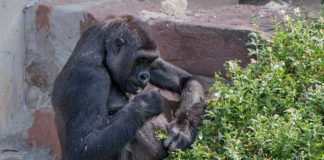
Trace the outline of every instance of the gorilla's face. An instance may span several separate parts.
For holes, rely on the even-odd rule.
[[[123,35],[118,35],[112,40],[110,36],[109,40],[110,42],[107,46],[107,55],[106,64],[108,68],[110,74],[113,80],[123,91],[128,93],[135,94],[140,93],[143,89],[148,83],[150,78],[150,74],[149,71],[151,66],[155,59],[159,58],[159,52],[154,41],[144,28],[136,28],[132,31],[130,26],[126,27],[131,29],[123,32]],[[128,20],[127,24],[130,25],[129,23],[136,23]],[[135,26],[143,26],[138,24]]]
[[[135,48],[126,42],[128,41],[121,38],[115,39],[115,58],[108,60],[113,66],[113,70],[111,73],[114,80],[119,86],[122,90],[129,93],[134,94],[140,93],[143,89],[148,83],[150,78],[150,74],[149,72],[151,65],[159,56],[158,51],[154,51],[146,50],[139,48]]]
[[[150,79],[150,71],[149,73],[150,67],[153,62],[158,56],[152,56],[149,52],[143,51],[139,51],[138,50],[137,55],[135,59],[134,58],[135,64],[129,69],[132,70],[130,75],[128,77],[125,84],[126,92],[135,93],[140,93],[143,89],[148,83]]]

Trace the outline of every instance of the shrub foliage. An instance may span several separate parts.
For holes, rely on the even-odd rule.
[[[218,102],[211,101],[204,119],[198,133],[196,142],[192,146],[192,148],[185,151],[178,151],[170,153],[169,159],[324,159],[324,84],[324,44],[324,19],[310,20],[299,16],[292,18],[287,14],[274,31],[273,38],[265,42],[261,41],[256,33],[251,34],[249,54],[256,57],[246,68],[241,68],[238,61],[231,61],[225,64],[227,71],[226,78],[231,78],[231,83],[227,84],[217,81],[222,78],[216,74],[216,81],[210,91],[217,97],[221,97]]]

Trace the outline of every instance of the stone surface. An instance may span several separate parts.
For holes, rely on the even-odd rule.
[[[16,159],[17,160],[54,160],[54,159],[49,153],[48,149],[40,148],[30,148],[27,144],[25,140],[25,137],[19,134],[14,134],[16,135],[10,135],[2,139],[0,139],[0,160]]]
[[[188,71],[193,74],[208,76],[212,77],[215,72],[219,71],[223,73],[225,72],[223,65],[225,61],[236,59],[242,60],[242,64],[247,64],[249,60],[246,55],[247,51],[245,45],[248,38],[249,31],[224,29],[222,28],[215,28],[204,26],[199,26],[191,24],[181,23],[175,23],[164,21],[154,21],[154,20],[149,23],[152,32],[158,42],[161,54],[163,58],[177,66]]]
[[[48,148],[50,149],[50,153],[57,159],[61,159],[61,152],[60,143],[58,138],[56,125],[55,120],[55,114],[52,108],[43,108],[36,111],[35,118],[33,125],[28,131],[28,141],[31,146],[34,147]]]
[[[0,66],[0,138],[1,138],[7,135],[15,133],[17,128],[10,128],[10,124],[13,120],[12,118],[15,114],[17,112],[21,111],[24,105],[24,80],[23,75],[24,67],[23,62],[24,64],[25,43],[24,38],[23,15],[22,9],[25,0],[14,0],[6,1],[2,0],[0,3]]]
[[[64,6],[38,5],[25,10],[25,36],[27,49],[25,63],[25,72],[27,91],[27,105],[31,108],[39,108],[51,106],[50,97],[50,89],[58,72],[63,66],[73,49],[80,34],[80,23],[84,21],[86,17],[82,12],[82,10],[76,7],[71,8]]]
[[[207,9],[212,8],[217,6],[234,5],[239,4],[239,0],[188,0],[188,6],[191,8],[200,8]]]
[[[5,160],[18,160],[18,158],[16,157],[10,157],[8,158],[3,159]]]
[[[184,16],[186,13],[186,9],[187,11],[188,4],[187,0],[166,0],[161,2],[161,12],[165,13],[166,14],[178,17]]]

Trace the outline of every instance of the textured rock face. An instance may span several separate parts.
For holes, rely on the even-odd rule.
[[[187,0],[166,0],[161,2],[161,11],[166,14],[174,16],[184,16],[186,13],[186,11],[188,4]]]
[[[10,1],[0,1],[0,68],[0,138],[1,138],[9,134],[13,134],[17,132],[17,128],[11,128],[10,125],[13,121],[13,118],[16,113],[21,111],[24,105],[24,85],[23,87],[24,81],[23,73],[24,67],[24,57],[25,49],[23,21],[23,15],[22,11],[24,0],[12,0]]]
[[[186,70],[193,74],[212,77],[215,71],[225,72],[223,65],[225,61],[232,60],[233,58],[240,59],[243,65],[248,64],[247,51],[245,45],[248,39],[249,31],[241,30],[234,30],[194,25],[189,23],[176,23],[156,20],[150,22],[150,28],[158,42],[161,54],[163,58],[177,66]]]
[[[63,66],[71,53],[80,35],[80,23],[85,20],[85,17],[81,10],[77,8],[66,9],[62,6],[53,7],[50,5],[37,5],[26,10],[25,21],[25,35],[27,50],[25,64],[25,74],[27,86],[27,103],[29,107],[34,108],[40,107],[39,108],[51,106],[50,99],[50,92],[53,82],[59,71]]]
[[[32,127],[28,130],[28,140],[29,144],[33,147],[42,147],[49,148],[51,153],[56,159],[60,160],[61,158],[61,150],[60,143],[58,138],[56,126],[55,121],[55,114],[52,108],[43,108],[37,111],[36,111],[34,123]]]

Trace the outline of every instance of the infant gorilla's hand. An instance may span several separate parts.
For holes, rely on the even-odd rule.
[[[169,134],[167,139],[163,142],[164,146],[165,147],[172,151],[173,150],[180,149],[184,149],[188,147],[194,142],[195,138],[196,131],[203,116],[203,112],[206,105],[205,102],[198,102],[189,107],[190,109],[186,110],[186,109],[179,112],[176,119],[173,120],[170,124]]]
[[[194,134],[188,120],[181,120],[177,119],[179,120],[174,121],[170,124],[170,128],[168,137],[163,143],[164,147],[168,148],[168,150],[173,151],[177,149],[182,149],[182,150],[186,148],[190,145],[191,145],[194,139]],[[181,122],[179,124],[179,121],[183,121]]]
[[[151,118],[151,117],[159,114],[163,111],[162,108],[161,96],[158,90],[151,90],[147,92],[146,92],[136,95],[132,101],[135,103],[137,103],[139,107],[138,110],[140,112],[145,114],[143,115],[147,118]]]

